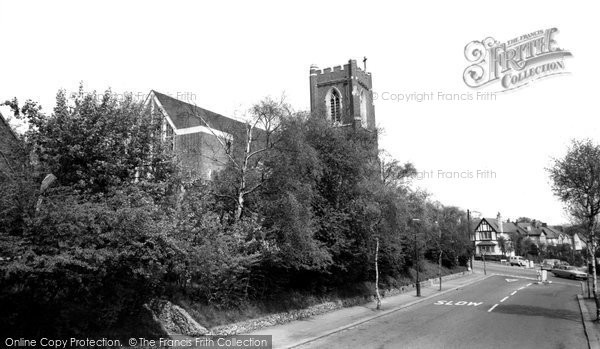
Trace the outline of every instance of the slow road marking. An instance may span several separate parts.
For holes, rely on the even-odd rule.
[[[475,307],[479,305],[483,304],[483,302],[460,301],[455,302],[453,301],[451,301],[439,300],[434,303],[434,305],[441,305],[460,306],[473,306]]]

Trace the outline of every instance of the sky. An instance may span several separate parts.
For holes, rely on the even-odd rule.
[[[240,117],[248,107],[266,96],[280,97],[283,93],[295,110],[309,110],[309,68],[312,63],[324,68],[368,57],[367,70],[372,73],[377,125],[384,130],[379,140],[380,146],[401,162],[412,162],[419,172],[412,185],[427,190],[439,202],[475,211],[488,218],[500,212],[504,218],[531,217],[554,225],[569,222],[561,203],[553,196],[546,168],[551,167],[552,159],[564,156],[571,139],[588,137],[600,143],[600,123],[597,102],[600,48],[597,44],[598,31],[595,26],[598,10],[593,2],[524,1],[480,2],[415,1],[407,2],[304,1],[300,2],[266,1],[11,1],[0,0],[0,36],[2,44],[0,87],[0,101],[13,98],[37,100],[50,112],[58,89],[76,91],[81,81],[86,89],[101,92],[110,87],[116,93],[130,92],[142,99],[153,89],[227,116]],[[546,28],[559,28],[554,38],[558,46],[573,53],[564,61],[567,74],[541,79],[517,90],[495,94],[490,100],[477,100],[477,91],[465,85],[462,74],[469,64],[464,55],[465,44],[490,37],[502,42]],[[416,95],[430,94],[433,98],[417,102]],[[459,98],[471,94],[473,101]]]

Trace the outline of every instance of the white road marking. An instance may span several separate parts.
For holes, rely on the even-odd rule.
[[[519,280],[517,279],[505,279],[506,281],[510,283],[511,282],[515,282]]]
[[[496,273],[492,272],[491,275],[499,276],[516,278],[537,281],[537,278],[535,277],[530,277],[523,275],[508,274],[502,273]]]
[[[525,288],[525,286],[521,287],[517,290],[521,290]]]
[[[532,283],[530,283],[526,285],[527,287],[532,285]]]
[[[489,312],[491,312],[494,308],[498,306],[498,304],[496,304],[492,306],[488,311]]]
[[[479,305],[483,304],[483,302],[460,301],[455,302],[453,301],[439,300],[435,302],[434,305],[445,305],[468,306],[473,306],[475,307]]]
[[[509,298],[509,296],[507,296],[503,298],[500,302],[503,302]]]
[[[516,294],[518,292],[516,291],[515,291],[511,293],[511,296]]]

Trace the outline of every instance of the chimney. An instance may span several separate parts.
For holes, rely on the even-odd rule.
[[[499,211],[497,215],[497,220],[499,228],[499,233],[504,233],[503,228],[502,216],[501,215]]]

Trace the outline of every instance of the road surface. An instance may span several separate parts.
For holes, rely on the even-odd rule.
[[[549,278],[553,279],[551,284],[538,284],[530,278],[535,278],[536,271],[501,266],[497,265],[487,269],[488,273],[496,272],[512,276],[492,276],[482,281],[443,295],[431,298],[415,305],[301,346],[301,348],[587,348],[587,343],[575,294],[581,293],[580,283],[572,280]]]

